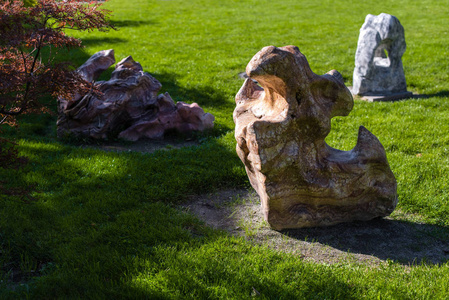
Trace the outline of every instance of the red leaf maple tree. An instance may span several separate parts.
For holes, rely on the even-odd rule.
[[[73,0],[38,0],[35,5],[28,7],[21,1],[0,0],[0,125],[7,121],[7,117],[11,116],[8,122],[14,122],[15,116],[27,112],[40,112],[47,110],[47,106],[40,101],[46,95],[69,98],[76,92],[85,93],[94,88],[92,84],[84,80],[74,71],[74,67],[68,62],[56,62],[55,57],[60,50],[81,47],[81,40],[66,35],[65,30],[70,29],[74,30],[89,31],[95,30],[104,31],[116,28],[108,21],[111,11],[101,8],[102,3],[95,1],[90,2]]]

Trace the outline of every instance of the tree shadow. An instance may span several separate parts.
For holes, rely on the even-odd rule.
[[[138,27],[144,25],[154,25],[158,23],[151,20],[138,20],[140,21],[132,20],[111,20],[111,24],[115,27],[119,29],[122,27]]]
[[[371,255],[383,260],[392,260],[407,265],[421,263],[438,264],[443,263],[449,260],[449,227],[408,222],[395,220],[388,218],[378,218],[370,221],[360,221],[348,223],[344,223],[329,227],[307,228],[281,231],[281,233],[295,239],[302,240],[314,241],[331,246],[342,251],[347,251],[353,253]]]
[[[124,43],[128,41],[127,39],[115,37],[104,37],[100,38],[83,38],[82,41],[82,45],[84,46],[88,46],[93,44],[97,45],[106,44],[111,44]],[[90,57],[86,54],[87,57],[86,60]]]
[[[23,281],[40,276],[49,282],[58,276],[60,284],[64,285],[64,276],[84,277],[94,284],[86,284],[83,280],[76,282],[88,290],[101,280],[109,280],[114,283],[119,282],[134,256],[146,257],[147,251],[159,245],[193,241],[190,230],[204,228],[189,216],[176,217],[177,211],[169,206],[191,195],[234,183],[243,179],[242,173],[235,169],[238,160],[233,149],[224,147],[214,139],[197,146],[189,146],[182,149],[168,149],[149,154],[104,152],[96,150],[65,146],[58,142],[28,142],[20,146],[22,153],[30,159],[29,168],[16,176],[26,182],[32,177],[30,182],[39,186],[39,193],[32,204],[25,204],[3,197],[0,213],[4,222],[0,223],[0,250],[12,253],[11,257],[0,257],[0,267],[11,264],[17,265],[13,270],[20,271],[20,257],[27,257],[34,266],[31,271],[22,270],[23,276],[10,279],[11,283],[17,285]],[[70,287],[43,283],[43,290],[48,290],[50,298],[61,295],[66,287],[72,293],[77,292],[76,286]],[[91,268],[89,258],[100,262],[101,269]],[[44,272],[44,267],[48,262],[59,267]],[[130,226],[135,226],[135,230],[129,230]],[[131,214],[139,217],[125,217]],[[222,159],[217,163],[217,156]],[[135,236],[131,233],[139,231]]]

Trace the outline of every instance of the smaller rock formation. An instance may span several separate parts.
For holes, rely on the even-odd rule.
[[[355,67],[353,77],[353,84],[352,93],[356,95],[365,96],[379,96],[366,99],[371,101],[390,100],[412,97],[412,92],[407,92],[407,87],[401,58],[406,49],[404,33],[404,29],[396,17],[388,14],[383,13],[377,16],[370,14],[366,16],[365,22],[360,30],[358,45],[355,58]]]
[[[117,64],[109,81],[100,81],[95,83],[103,94],[101,99],[91,94],[81,95],[75,95],[73,99],[58,99],[58,111],[57,132],[59,137],[71,134],[98,139],[104,139],[117,136],[125,140],[134,141],[144,137],[154,139],[161,139],[167,131],[176,131],[184,133],[195,131],[202,131],[209,128],[213,128],[214,116],[205,112],[196,103],[188,104],[181,102],[175,103],[168,93],[157,95],[162,86],[159,81],[143,70],[140,64],[128,56]],[[91,82],[97,79],[100,74],[115,63],[114,50],[104,50],[95,54],[77,70],[85,80]]]
[[[246,169],[250,182],[260,197],[265,219],[275,229],[281,229],[331,225],[342,222],[357,220],[369,220],[376,217],[387,216],[393,211],[397,203],[396,180],[389,166],[384,148],[378,139],[364,127],[360,127],[356,146],[350,151],[337,150],[327,145],[325,139],[331,129],[331,118],[335,116],[347,116],[353,107],[353,99],[340,74],[335,69],[320,77],[312,72],[304,55],[294,45],[278,48],[270,46],[264,48],[253,57],[246,68],[247,79],[236,96],[236,107],[234,111],[236,150]],[[250,79],[256,80],[260,85]]]

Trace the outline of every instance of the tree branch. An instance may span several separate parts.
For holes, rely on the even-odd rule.
[[[1,108],[0,110],[0,114],[12,116],[14,116],[18,115],[24,111],[24,108],[22,107],[17,111],[5,111],[4,108]]]
[[[9,115],[5,115],[3,119],[0,121],[0,125],[4,123],[8,116]]]

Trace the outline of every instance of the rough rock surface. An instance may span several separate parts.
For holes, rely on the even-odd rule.
[[[58,99],[59,112],[57,124],[59,137],[69,134],[100,139],[117,136],[126,140],[135,141],[143,137],[155,139],[161,139],[167,131],[173,130],[181,132],[200,131],[213,127],[214,116],[205,112],[196,103],[188,104],[181,102],[174,102],[168,93],[157,95],[162,86],[159,81],[143,70],[140,64],[128,56],[117,64],[115,69],[112,73],[111,80],[96,82],[103,95],[100,99],[91,94],[81,95],[75,95],[73,99]],[[100,74],[115,63],[114,50],[104,50],[95,54],[77,70],[86,80],[91,81],[97,79]]]
[[[406,82],[401,58],[406,50],[406,46],[404,34],[404,29],[396,17],[388,14],[383,13],[377,16],[369,14],[366,17],[365,22],[360,30],[358,45],[355,58],[355,67],[353,75],[353,94],[364,95],[386,95],[394,93],[407,92]]]
[[[324,141],[331,128],[331,118],[335,116],[346,116],[353,108],[353,97],[344,84],[341,75],[334,70],[322,76],[318,76],[312,72],[304,55],[294,45],[280,48],[270,46],[264,48],[254,56],[247,66],[246,71],[248,77],[236,96],[236,107],[234,112],[235,132],[237,143],[237,153],[244,164],[251,183],[260,197],[265,218],[272,228],[279,230],[283,229],[330,225],[342,222],[356,220],[366,220],[389,215],[397,205],[396,181],[387,161],[385,150],[377,138],[364,127],[360,127],[357,145],[351,151],[341,151],[328,146]],[[255,79],[259,85],[250,79]]]

